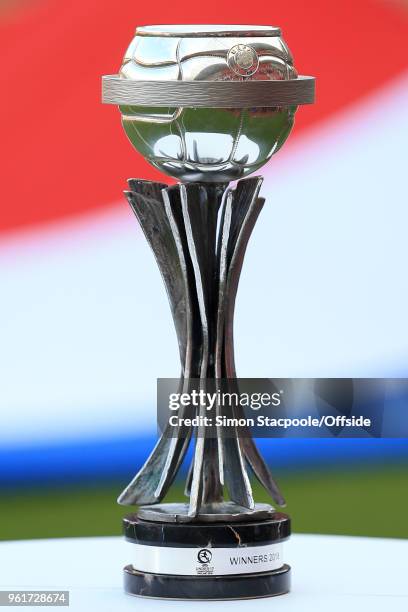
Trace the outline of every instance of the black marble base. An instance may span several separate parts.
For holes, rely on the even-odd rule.
[[[283,563],[280,544],[290,537],[290,519],[285,513],[273,512],[266,520],[225,523],[210,523],[206,522],[176,523],[143,520],[136,514],[125,517],[123,522],[126,541],[136,545],[133,550],[135,563],[124,568],[124,589],[128,594],[159,598],[182,599],[240,599],[273,596],[287,593],[290,589],[290,567]],[[272,562],[269,555],[278,551]],[[236,559],[240,560],[237,566],[230,564]],[[208,556],[200,559],[201,553]]]
[[[288,593],[290,589],[291,568],[285,564],[282,568],[269,572],[204,577],[196,576],[186,576],[144,573],[136,570],[131,565],[124,567],[124,588],[127,593],[145,597],[190,600],[213,600],[261,598],[280,595]]]
[[[196,519],[189,523],[182,522],[152,521],[140,518],[139,513],[131,514],[124,517],[123,522],[123,528],[125,539],[129,542],[144,545],[182,548],[187,547],[201,548],[210,546],[215,547],[225,547],[256,546],[282,542],[289,538],[291,531],[291,525],[289,516],[280,512],[273,512],[267,519],[259,520],[246,520],[239,522],[235,519],[233,523],[227,522],[200,522]]]

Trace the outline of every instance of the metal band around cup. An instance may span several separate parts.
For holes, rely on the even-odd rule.
[[[121,78],[116,75],[102,76],[102,100],[104,104],[167,107],[241,108],[288,106],[294,106],[313,103],[315,96],[315,78],[310,76],[300,76],[295,79],[288,80],[216,81],[140,81]]]

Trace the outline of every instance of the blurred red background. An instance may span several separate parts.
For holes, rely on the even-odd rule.
[[[2,207],[0,230],[12,231],[109,206],[120,199],[125,179],[131,175],[156,180],[159,176],[129,145],[119,125],[119,115],[114,108],[101,106],[100,97],[100,75],[117,71],[127,44],[131,39],[136,26],[149,23],[231,23],[231,5],[211,0],[201,4],[183,0],[175,4],[159,0],[153,3],[137,3],[133,0],[114,1],[82,0],[29,0],[2,2],[0,10],[0,68],[4,85],[0,111],[3,179],[0,184]],[[292,0],[289,11],[285,2],[261,3],[248,15],[247,4],[240,8],[234,3],[234,16],[250,22],[279,25],[294,55],[299,72],[317,76],[317,103],[297,114],[297,125],[290,142],[299,137],[305,129],[384,85],[408,67],[407,39],[408,35],[408,12],[406,3],[375,0],[344,0],[340,2]]]

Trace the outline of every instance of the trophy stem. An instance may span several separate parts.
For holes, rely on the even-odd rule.
[[[191,389],[191,379],[200,379],[200,389],[205,389],[208,379],[229,379],[228,384],[232,391],[236,386],[233,338],[233,320],[237,290],[247,244],[265,200],[257,196],[263,179],[256,177],[239,181],[233,190],[225,183],[189,183],[172,186],[140,180],[130,180],[126,196],[153,251],[165,285],[177,335],[181,363],[180,392]],[[223,503],[224,485],[230,499],[242,508],[253,510],[254,504],[247,468],[248,463],[262,484],[281,506],[284,500],[250,436],[241,439],[236,431],[234,435],[224,436],[222,428],[217,428],[217,439],[210,437],[207,429],[203,426],[196,428],[194,456],[187,479],[186,491],[190,498],[188,513],[190,520],[200,516],[200,511]],[[145,464],[119,497],[119,503],[133,505],[155,504],[161,501],[169,489],[181,465],[192,437],[191,429],[180,425],[175,438],[163,433]],[[205,416],[206,406],[198,408],[198,416]],[[234,416],[240,416],[240,407],[234,406]]]

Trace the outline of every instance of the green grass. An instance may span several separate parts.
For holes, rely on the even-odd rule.
[[[278,475],[288,503],[287,510],[292,518],[294,532],[359,535],[363,536],[408,537],[408,477],[407,465],[400,466],[372,467],[359,470],[342,471],[332,470],[282,473]],[[18,492],[8,491],[0,494],[0,539],[15,539],[106,535],[119,535],[121,531],[121,518],[126,512],[126,508],[117,506],[115,500],[124,483],[112,483],[102,486],[66,487]],[[176,485],[165,501],[179,501],[183,499],[181,485]],[[254,493],[257,501],[270,501],[260,486],[254,484]]]

